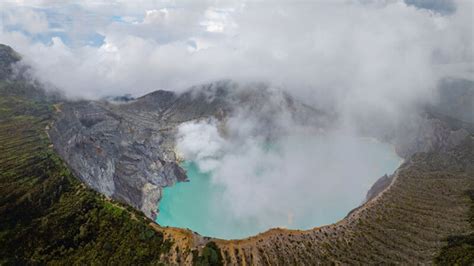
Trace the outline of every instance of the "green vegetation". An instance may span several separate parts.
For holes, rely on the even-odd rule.
[[[440,265],[474,265],[474,233],[471,233],[466,235],[460,235],[448,237],[448,245],[442,249],[440,255],[436,259],[436,263]],[[471,204],[469,216],[469,221],[474,232],[474,191],[474,190],[469,190],[467,193],[471,200]]]
[[[200,256],[196,255],[198,254],[193,254],[193,260],[194,258],[193,264],[201,266],[209,265],[212,266],[216,266],[223,265],[223,258],[220,250],[216,243],[211,241],[207,243],[205,247],[202,250],[202,252]]]
[[[45,129],[52,120],[54,110],[52,101],[48,101],[46,96],[33,85],[20,81],[8,81],[2,80],[0,86],[0,265],[23,264],[67,263],[90,264],[159,264],[161,254],[169,251],[171,244],[163,240],[162,233],[154,231],[149,225],[150,221],[133,209],[107,199],[103,196],[87,188],[77,180],[53,150]]]

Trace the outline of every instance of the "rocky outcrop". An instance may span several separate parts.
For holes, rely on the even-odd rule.
[[[173,129],[164,128],[158,123],[142,119],[136,114],[121,115],[106,103],[94,102],[78,102],[64,104],[61,108],[56,122],[50,131],[50,135],[57,150],[81,180],[94,189],[110,197],[127,203],[134,207],[143,211],[149,217],[154,218],[156,205],[160,195],[160,188],[169,185],[186,178],[184,171],[178,166],[173,149],[173,142],[174,134]]]
[[[393,179],[393,177],[391,174],[390,176],[385,174],[385,175],[379,178],[372,186],[367,193],[366,197],[366,201],[369,201],[374,198],[386,189],[391,183]]]
[[[468,80],[447,78],[440,81],[437,91],[439,97],[436,102],[425,107],[418,116],[408,123],[403,123],[397,130],[397,134],[393,142],[395,145],[400,155],[406,158],[417,152],[439,151],[443,152],[448,150],[462,142],[469,134],[474,134],[474,82]]]
[[[461,126],[454,126],[450,124],[446,118],[441,118],[437,115],[426,113],[418,117],[409,123],[401,125],[397,130],[394,137],[391,141],[394,145],[397,153],[403,158],[407,158],[417,152],[441,151],[445,151],[457,145],[467,137],[471,132],[470,125],[467,123]]]
[[[21,59],[20,55],[14,51],[11,47],[1,44],[0,45],[0,80],[6,79],[10,77],[10,76],[13,72],[13,64],[17,62]]]

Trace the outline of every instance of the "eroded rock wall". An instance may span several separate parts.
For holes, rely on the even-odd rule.
[[[66,161],[80,179],[94,189],[108,196],[125,202],[136,208],[141,210],[149,217],[154,219],[156,214],[155,209],[161,194],[162,187],[171,185],[186,178],[185,172],[177,164],[174,152],[174,128],[163,128],[160,124],[153,121],[140,118],[139,114],[127,113],[129,115],[121,115],[121,111],[114,111],[107,103],[95,102],[77,102],[64,104],[61,108],[56,121],[50,132],[55,148]]]

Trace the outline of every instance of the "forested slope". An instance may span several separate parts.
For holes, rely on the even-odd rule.
[[[34,85],[21,79],[12,80],[2,79],[0,83],[0,265],[57,263],[73,262],[79,264],[87,263],[136,264],[159,263],[161,254],[169,250],[170,243],[163,240],[162,233],[154,230],[149,226],[150,220],[131,208],[112,201],[86,187],[75,178],[62,161],[55,153],[46,132],[56,109],[53,101]]]

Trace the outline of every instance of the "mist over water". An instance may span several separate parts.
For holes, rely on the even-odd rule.
[[[345,217],[349,211],[363,203],[367,192],[375,181],[384,174],[391,174],[402,162],[390,145],[366,138],[334,134],[297,134],[278,139],[271,143],[252,141],[251,145],[245,144],[226,150],[213,143],[222,141],[213,132],[212,126],[197,122],[194,127],[199,127],[203,147],[209,147],[219,156],[213,156],[202,148],[192,157],[187,150],[185,158],[189,160],[182,165],[187,171],[189,182],[180,183],[164,189],[163,196],[159,204],[159,214],[156,221],[161,225],[188,228],[203,235],[227,239],[244,238],[275,227],[282,227],[294,229],[307,229],[336,222]],[[205,127],[209,127],[210,134],[203,134]],[[195,134],[187,134],[192,138],[197,138]],[[213,137],[205,139],[205,135]]]

